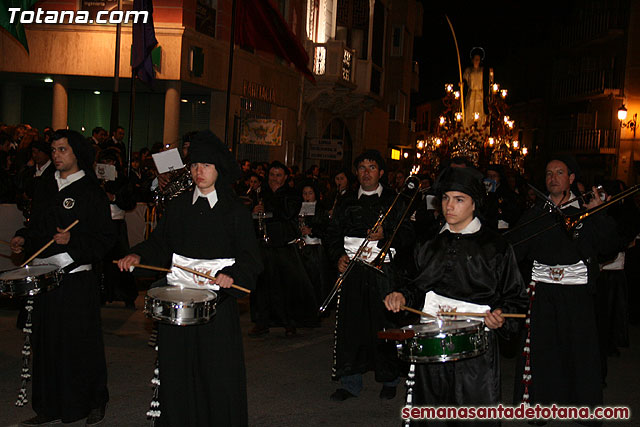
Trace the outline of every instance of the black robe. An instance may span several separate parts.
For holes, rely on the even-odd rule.
[[[414,280],[399,289],[407,300],[406,304],[422,310],[425,294],[431,290],[442,296],[476,304],[490,306],[492,310],[500,308],[505,313],[520,313],[525,311],[528,301],[525,288],[513,250],[506,240],[495,231],[483,225],[478,232],[466,234],[442,232],[436,238],[417,248],[415,257],[418,274]],[[500,401],[500,377],[498,343],[496,333],[506,338],[512,337],[519,327],[517,320],[507,319],[500,329],[489,332],[489,348],[487,352],[477,357],[455,362],[416,364],[412,406],[433,405],[494,405]]]
[[[99,289],[94,271],[83,271],[64,275],[59,287],[34,298],[33,323],[33,408],[38,415],[62,419],[63,422],[72,422],[86,417],[91,409],[100,407],[108,401],[106,365],[100,315]],[[43,258],[66,252],[73,258],[74,262],[64,270],[71,271],[77,266],[99,262],[115,242],[115,234],[110,215],[107,198],[95,181],[86,176],[59,191],[53,175],[49,175],[38,183],[34,192],[31,221],[28,228],[20,230],[16,234],[25,238],[25,254],[32,253],[47,243],[57,232],[56,227],[65,228],[78,218],[79,223],[70,230],[70,242],[66,245],[53,244],[38,257]]]
[[[138,295],[138,293],[132,272],[124,271],[122,273],[112,261],[122,258],[128,253],[130,248],[129,244],[127,228],[125,219],[112,219],[117,234],[116,243],[106,256],[101,266],[101,297],[104,302],[121,301],[133,305]],[[122,171],[119,171],[118,178],[114,181],[108,181],[104,183],[103,187],[106,192],[114,195],[116,199],[109,203],[116,206],[124,211],[128,211],[133,210],[136,206],[134,195],[134,189],[127,178]]]
[[[524,223],[534,218],[541,218],[508,234],[519,261],[531,264],[534,260],[546,265],[572,265],[582,260],[588,268],[588,283],[584,285],[564,285],[541,282],[535,283],[535,293],[530,303],[530,366],[529,403],[597,406],[602,403],[602,376],[593,297],[599,267],[597,261],[598,254],[609,253],[619,247],[620,241],[615,232],[615,222],[605,213],[601,212],[586,219],[577,231],[577,238],[573,238],[559,221],[555,214],[549,214],[541,202],[523,214],[520,222]],[[521,355],[517,366],[514,402],[520,402],[523,398],[526,381],[523,377],[527,356]],[[569,206],[561,211],[566,215],[574,215],[582,212],[578,207]],[[526,329],[522,341],[522,347],[526,345]],[[535,234],[548,228],[544,233]]]
[[[188,326],[176,326],[160,323],[158,337],[160,384],[160,425],[173,426],[244,426],[248,424],[245,370],[237,298],[247,295],[240,290],[219,290],[215,316],[207,324]],[[193,192],[184,193],[169,203],[165,214],[149,238],[131,249],[132,253],[140,254],[142,263],[166,267],[170,266],[173,253],[197,259],[235,258],[235,263],[217,272],[233,277],[235,284],[254,290],[256,277],[263,270],[249,212],[232,194],[218,191],[218,201],[212,209],[203,197],[192,205]]]
[[[315,292],[315,297],[318,304],[324,300],[329,291],[331,274],[333,270],[330,265],[327,258],[323,244],[305,244],[300,251],[303,265],[312,284]],[[304,217],[304,222],[312,231],[309,237],[323,239],[325,235],[329,219],[329,215],[327,210],[322,204],[322,202],[316,202],[315,213],[314,215]]]
[[[336,315],[336,324],[333,375],[334,379],[374,370],[376,382],[389,382],[395,380],[401,373],[401,365],[397,357],[394,343],[378,340],[377,332],[383,329],[397,327],[397,316],[385,309],[383,298],[393,289],[397,272],[395,268],[398,260],[403,259],[403,248],[405,257],[414,240],[413,228],[407,218],[399,228],[391,247],[399,249],[394,262],[384,264],[384,275],[374,271],[368,267],[357,264],[344,282],[338,294],[338,307]],[[344,236],[365,238],[368,230],[374,225],[380,213],[386,212],[396,195],[395,191],[385,188],[380,197],[363,195],[358,199],[356,194],[351,195],[340,203],[328,227],[324,241],[331,262],[335,265],[340,257],[345,254]],[[384,245],[398,223],[406,207],[406,203],[399,202],[392,210],[383,225],[385,238],[376,244],[380,248]]]
[[[282,326],[290,328],[301,326],[317,326],[317,309],[319,304],[316,300],[314,290],[303,264],[300,250],[297,245],[289,243],[300,236],[298,217],[302,201],[297,192],[285,184],[274,192],[268,186],[264,186],[261,195],[266,213],[271,213],[273,217],[263,220],[270,242],[261,241],[260,247],[265,268],[257,283],[256,290],[251,296],[252,318],[261,329],[271,326]],[[263,235],[257,230],[259,239]]]

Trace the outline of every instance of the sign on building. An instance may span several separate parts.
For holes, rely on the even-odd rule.
[[[249,118],[251,119],[246,119],[242,122],[240,134],[240,143],[245,144],[254,144],[274,146],[282,146],[282,127],[283,121],[274,119],[259,119]]]
[[[316,139],[308,141],[308,150],[307,157],[312,159],[323,160],[343,160],[343,141],[335,139]]]

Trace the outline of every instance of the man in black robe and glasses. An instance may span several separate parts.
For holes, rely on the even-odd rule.
[[[484,326],[489,329],[487,352],[464,360],[439,363],[424,363],[411,365],[407,381],[407,406],[464,406],[477,405],[490,406],[499,403],[501,395],[500,362],[497,333],[508,339],[518,328],[518,323],[513,319],[506,320],[501,314],[523,312],[526,308],[526,292],[512,247],[498,232],[482,223],[478,216],[486,196],[481,173],[473,168],[461,168],[447,167],[439,176],[435,186],[437,197],[441,200],[442,212],[446,222],[436,237],[416,249],[415,258],[417,273],[415,279],[386,296],[385,305],[390,311],[399,312],[402,305],[414,307],[435,317],[439,311],[451,311],[485,313]],[[429,421],[428,425],[443,425]],[[496,422],[481,425],[499,425]]]
[[[59,287],[35,297],[32,316],[33,322],[33,408],[37,415],[29,420],[23,421],[21,425],[41,425],[58,422],[71,423],[87,417],[86,425],[95,425],[103,419],[108,398],[106,365],[100,315],[99,288],[91,265],[99,262],[115,242],[115,231],[111,219],[108,200],[99,185],[93,169],[94,149],[81,134],[70,130],[59,130],[54,134],[51,150],[55,173],[41,178],[34,191],[31,219],[27,228],[19,230],[11,241],[12,251],[32,254],[53,238],[55,242],[37,257],[31,264],[55,264],[65,271]],[[63,231],[76,220],[80,221],[70,231]]]
[[[207,323],[188,326],[178,326],[160,323],[158,334],[159,378],[159,426],[246,426],[248,422],[245,369],[237,299],[247,294],[230,287],[233,283],[253,290],[262,265],[250,215],[233,191],[232,184],[241,176],[237,164],[223,142],[209,131],[203,131],[193,137],[190,148],[190,170],[195,186],[193,191],[182,193],[168,204],[166,212],[149,238],[131,249],[132,253],[118,262],[119,267],[124,270],[140,263],[169,267],[173,264],[188,265],[196,269],[205,269],[216,278],[215,284],[219,289],[215,316]],[[165,279],[169,285],[193,287],[194,275],[181,275],[175,268]]]

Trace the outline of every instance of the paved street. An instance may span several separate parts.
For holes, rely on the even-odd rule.
[[[332,319],[325,319],[321,328],[300,330],[297,337],[285,338],[283,329],[274,329],[264,338],[257,339],[245,338],[246,363],[248,374],[249,413],[251,426],[399,426],[399,412],[404,400],[403,387],[399,387],[399,395],[392,401],[382,401],[378,398],[379,386],[374,383],[372,375],[365,376],[365,390],[359,398],[340,403],[331,402],[328,397],[337,386],[330,381],[332,349]],[[111,397],[104,425],[111,426],[147,426],[145,415],[151,395],[150,382],[156,353],[147,345],[150,323],[141,312],[142,296],[139,296],[137,311],[126,310],[121,303],[110,304],[102,310]],[[16,408],[14,404],[19,386],[20,352],[23,340],[22,333],[15,328],[16,311],[7,300],[1,300],[0,308],[0,426],[12,426],[32,415],[31,407]],[[640,327],[632,326],[632,348],[621,349],[622,357],[610,359],[610,374],[604,400],[609,404],[631,405],[633,410],[640,410],[640,372],[637,368],[640,360]],[[513,383],[513,359],[503,359],[503,392],[506,402],[510,402]],[[243,299],[241,321],[245,336],[251,325],[248,312],[248,301]],[[640,420],[627,423],[616,422],[609,425],[640,425]],[[512,424],[526,426],[524,422]]]

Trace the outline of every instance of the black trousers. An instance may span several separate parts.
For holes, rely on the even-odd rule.
[[[107,374],[100,314],[99,292],[96,278],[92,270],[65,275],[59,288],[45,293],[34,298],[33,322],[33,409],[39,415],[50,417],[61,418],[63,422],[72,422],[86,417],[91,409],[99,407],[108,401]]]

